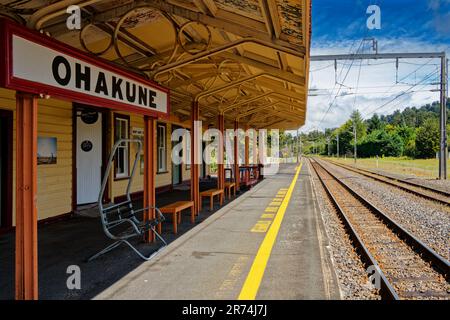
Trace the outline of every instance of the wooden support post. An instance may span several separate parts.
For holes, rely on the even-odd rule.
[[[247,133],[248,129],[248,126],[246,126],[245,129],[245,143],[244,143],[245,165],[248,166],[250,165],[249,160],[249,137]]]
[[[195,125],[199,118],[199,106],[197,101],[192,102],[191,119],[191,201],[194,201],[194,207],[197,214],[200,210],[200,204],[199,179],[199,164],[201,160],[199,157],[199,153],[200,147],[198,139],[199,132],[195,129]]]
[[[218,145],[218,189],[222,189],[223,190],[225,186],[225,181],[224,160],[224,115],[219,113],[218,118],[218,129],[220,133],[220,135]]]
[[[25,93],[17,92],[16,97],[16,221],[15,288],[15,298],[18,300],[38,300],[38,270],[37,264],[38,260],[37,245],[37,208],[36,204],[37,200],[37,100],[36,96]]]
[[[259,164],[258,157],[258,144],[257,131],[255,130],[253,130],[253,147],[252,145],[253,153],[253,157],[252,162],[253,160],[253,165],[257,165]]]
[[[239,160],[239,136],[238,132],[239,126],[238,120],[235,120],[234,125],[234,133],[235,131],[234,140],[234,168],[235,176],[236,190],[240,190],[240,179]]]
[[[156,153],[155,151],[156,147],[156,140],[155,121],[152,117],[145,116],[144,121],[144,203],[144,207],[155,206],[155,183],[156,163],[155,159]],[[155,218],[155,210],[150,210],[144,213],[144,221],[151,220]],[[149,231],[145,237],[145,242],[152,242],[155,240],[155,236],[153,232]]]

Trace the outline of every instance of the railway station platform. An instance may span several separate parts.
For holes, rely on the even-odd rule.
[[[326,248],[327,242],[311,186],[307,165],[286,164],[281,166],[278,174],[268,177],[242,196],[222,208],[203,222],[184,234],[173,242],[153,260],[140,265],[97,295],[94,299],[279,299],[339,299],[339,290]]]

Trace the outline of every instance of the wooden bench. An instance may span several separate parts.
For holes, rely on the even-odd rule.
[[[210,211],[214,210],[213,209],[214,203],[214,196],[218,195],[220,200],[220,205],[224,204],[223,203],[224,194],[224,190],[222,189],[210,189],[200,193],[201,200],[200,203],[200,210],[202,210],[202,203],[203,197],[209,197],[210,199]]]
[[[241,166],[240,169],[240,183],[244,186],[250,188],[254,185],[259,181],[259,167],[257,166]]]
[[[224,184],[225,190],[225,196],[228,192],[228,197],[230,200],[231,196],[231,189],[233,189],[233,193],[235,197],[236,195],[236,186],[235,182],[225,182],[225,186]]]
[[[186,209],[190,208],[191,210],[191,223],[195,223],[195,219],[194,202],[192,201],[178,201],[173,203],[172,203],[160,208],[161,213],[164,214],[172,214],[173,226],[173,230],[174,234],[177,234],[177,224],[181,223],[181,212]],[[161,233],[161,224],[159,224],[158,227],[158,232]]]

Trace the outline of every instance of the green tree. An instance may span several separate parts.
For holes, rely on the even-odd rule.
[[[358,110],[354,110],[356,111],[353,111],[350,117],[351,124],[352,128],[351,128],[353,133],[353,126],[354,122],[356,124],[356,128],[357,136],[358,141],[362,140],[366,135],[367,133],[367,128],[365,123],[362,118],[361,114]]]
[[[380,117],[376,114],[374,114],[371,118],[366,121],[367,127],[367,132],[369,133],[373,131],[382,129],[384,127],[384,123],[381,121]]]
[[[433,158],[439,149],[439,123],[437,119],[429,118],[424,123],[417,131],[415,142],[416,150],[415,155],[419,158]]]
[[[358,155],[362,157],[385,156],[401,156],[403,152],[403,143],[402,139],[398,134],[394,133],[390,134],[382,129],[373,131],[364,138],[361,142],[358,147]]]
[[[405,155],[411,157],[415,157],[415,151],[416,145],[415,147],[416,132],[415,128],[404,125],[398,127],[396,127],[394,133],[398,135],[402,140],[403,146],[403,155]]]

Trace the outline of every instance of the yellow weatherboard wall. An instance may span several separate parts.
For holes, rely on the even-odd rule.
[[[72,167],[73,125],[73,107],[71,102],[54,99],[38,99],[38,137],[57,137],[57,164],[38,165],[38,175],[37,179],[38,187],[37,197],[38,219],[40,220],[71,212],[72,208]],[[0,88],[0,109],[13,111],[13,225],[15,225],[15,198],[16,138],[16,106],[15,91]],[[156,174],[155,183],[156,187],[172,185],[171,141],[172,123],[185,127],[188,125],[173,117],[168,122],[158,121],[166,124],[167,172]],[[126,193],[127,180],[114,180],[112,175],[109,183],[111,200]],[[123,112],[118,113],[130,116],[130,136],[132,128],[144,128],[144,117],[140,115]],[[139,192],[143,190],[143,176],[138,168],[132,185],[131,192]],[[110,146],[113,146],[114,128],[114,112],[110,112],[109,138],[111,136]],[[183,180],[190,180],[190,170],[185,170],[187,165],[183,164],[182,173]],[[130,166],[134,163],[135,146],[132,146],[130,152]],[[156,149],[155,151],[155,162],[156,160]]]
[[[57,164],[39,165],[37,177],[38,188],[37,197],[38,219],[43,219],[70,212],[72,200],[72,103],[53,99],[38,99],[38,136],[47,137],[57,137]],[[13,224],[15,226],[15,159],[16,141],[15,143],[16,131],[16,108],[15,91],[7,90],[0,87],[0,109],[11,110],[14,112],[13,129]]]

